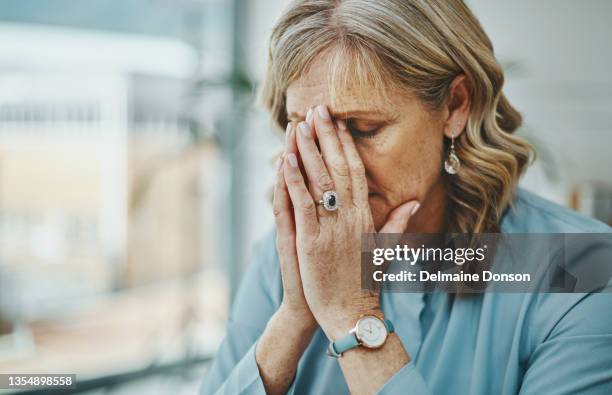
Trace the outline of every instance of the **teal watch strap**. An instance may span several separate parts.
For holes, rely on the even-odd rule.
[[[384,319],[383,321],[386,327],[389,334],[394,332],[394,327],[391,321]]]
[[[338,358],[345,352],[360,345],[359,341],[357,338],[356,334],[351,331],[348,335],[334,342],[330,342],[327,350],[327,354],[333,357]],[[384,319],[383,322],[387,330],[388,334],[394,333],[394,327],[390,320]]]
[[[338,358],[346,351],[356,347],[359,345],[359,341],[354,333],[350,333],[342,338],[334,342],[330,342],[327,352],[328,355],[333,357]]]

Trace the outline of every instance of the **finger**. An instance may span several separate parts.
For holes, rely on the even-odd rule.
[[[314,235],[318,234],[318,219],[316,213],[316,206],[312,197],[305,184],[304,178],[299,169],[297,157],[295,151],[288,151],[283,167],[285,180],[291,200],[293,205],[295,222],[297,232],[303,232],[307,234]],[[291,132],[290,140],[295,140],[295,133]]]
[[[282,238],[290,239],[295,236],[295,227],[291,202],[284,177],[283,166],[284,158],[282,157],[277,160],[277,176],[274,189],[273,208],[274,217],[277,230],[277,241],[282,234]]]
[[[307,122],[311,128],[314,128],[313,117],[313,107],[310,107],[307,112],[305,119],[305,122]]]
[[[314,200],[316,201],[327,191],[334,190],[334,184],[331,178],[315,142],[312,130],[307,122],[301,122],[297,128],[297,145],[299,152],[305,171],[308,182],[309,189]]]
[[[274,191],[273,209],[276,227],[276,244],[279,256],[283,286],[287,293],[296,292],[302,292],[295,241],[295,227],[291,203],[284,177],[283,166],[284,158],[280,157],[277,162],[277,176]]]
[[[337,192],[340,196],[341,201],[350,201],[351,197],[351,187],[349,169],[341,144],[339,140],[335,126],[325,105],[319,105],[314,112],[313,118],[315,126],[315,130],[318,137],[323,159],[337,189],[338,188]]]
[[[288,153],[287,148],[289,144],[289,139],[291,132],[293,128],[293,122],[288,122],[285,133],[285,141],[284,148],[283,157]]]
[[[306,116],[305,121],[310,127],[313,132],[312,134],[315,141],[315,145],[317,146],[317,150],[320,152],[318,137],[315,130],[314,117],[314,111],[316,107],[310,107],[308,111]]]
[[[368,186],[365,173],[365,168],[362,160],[356,147],[353,137],[348,130],[344,121],[340,120],[337,122],[338,128],[338,134],[349,168],[353,203],[360,207],[367,207],[368,203]]]
[[[415,200],[408,202],[403,204],[394,209],[388,216],[387,221],[383,226],[379,232],[380,233],[402,233],[404,232],[411,217],[416,213],[420,206],[419,202]]]
[[[298,165],[303,176],[305,177],[306,173],[298,150],[296,141],[295,136],[297,124],[293,122],[289,122],[287,126],[285,138],[285,150],[283,154],[284,157],[290,152],[296,153],[298,161]]]

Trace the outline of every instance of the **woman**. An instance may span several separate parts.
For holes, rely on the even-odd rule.
[[[609,232],[608,227],[517,189],[517,182],[533,154],[528,143],[512,134],[520,126],[521,118],[502,93],[503,75],[489,40],[473,14],[460,0],[305,0],[292,2],[272,32],[268,73],[262,94],[276,121],[286,128],[285,152],[279,162],[274,197],[275,233],[264,241],[245,278],[234,305],[225,340],[205,382],[202,393],[237,393],[387,394],[612,394],[612,300],[605,294],[509,294],[489,293],[460,297],[445,293],[374,293],[361,291],[360,241],[362,233],[445,233]],[[351,344],[353,327],[362,332],[358,344]]]

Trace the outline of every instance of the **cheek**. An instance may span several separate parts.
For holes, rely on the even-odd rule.
[[[382,190],[391,204],[400,204],[409,199],[422,197],[439,179],[441,174],[442,152],[442,138],[436,138],[435,130],[421,133],[414,133],[411,138],[409,133],[398,132],[397,137],[377,145],[372,144],[367,148],[360,150],[367,172],[373,183]]]
[[[404,160],[405,165],[402,169],[406,175],[411,175],[415,180],[418,185],[419,192],[423,194],[431,188],[439,179],[441,175],[442,157],[442,139],[432,138],[435,137],[435,132],[420,139],[418,143],[413,146],[411,150],[406,149],[406,156]]]
[[[429,193],[441,178],[442,148],[442,140],[438,142],[425,136],[416,136],[408,142],[399,141],[395,144],[380,146],[376,149],[363,149],[362,157],[366,168],[369,180],[374,186],[379,194],[371,196],[369,200],[375,227],[378,231],[384,225],[389,212],[401,204],[413,199],[424,201]]]

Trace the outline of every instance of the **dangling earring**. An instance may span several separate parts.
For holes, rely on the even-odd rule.
[[[444,168],[447,173],[452,175],[457,174],[461,166],[460,161],[455,152],[454,146],[454,142],[455,134],[453,134],[451,138],[451,145],[449,154],[447,158],[444,163]]]

